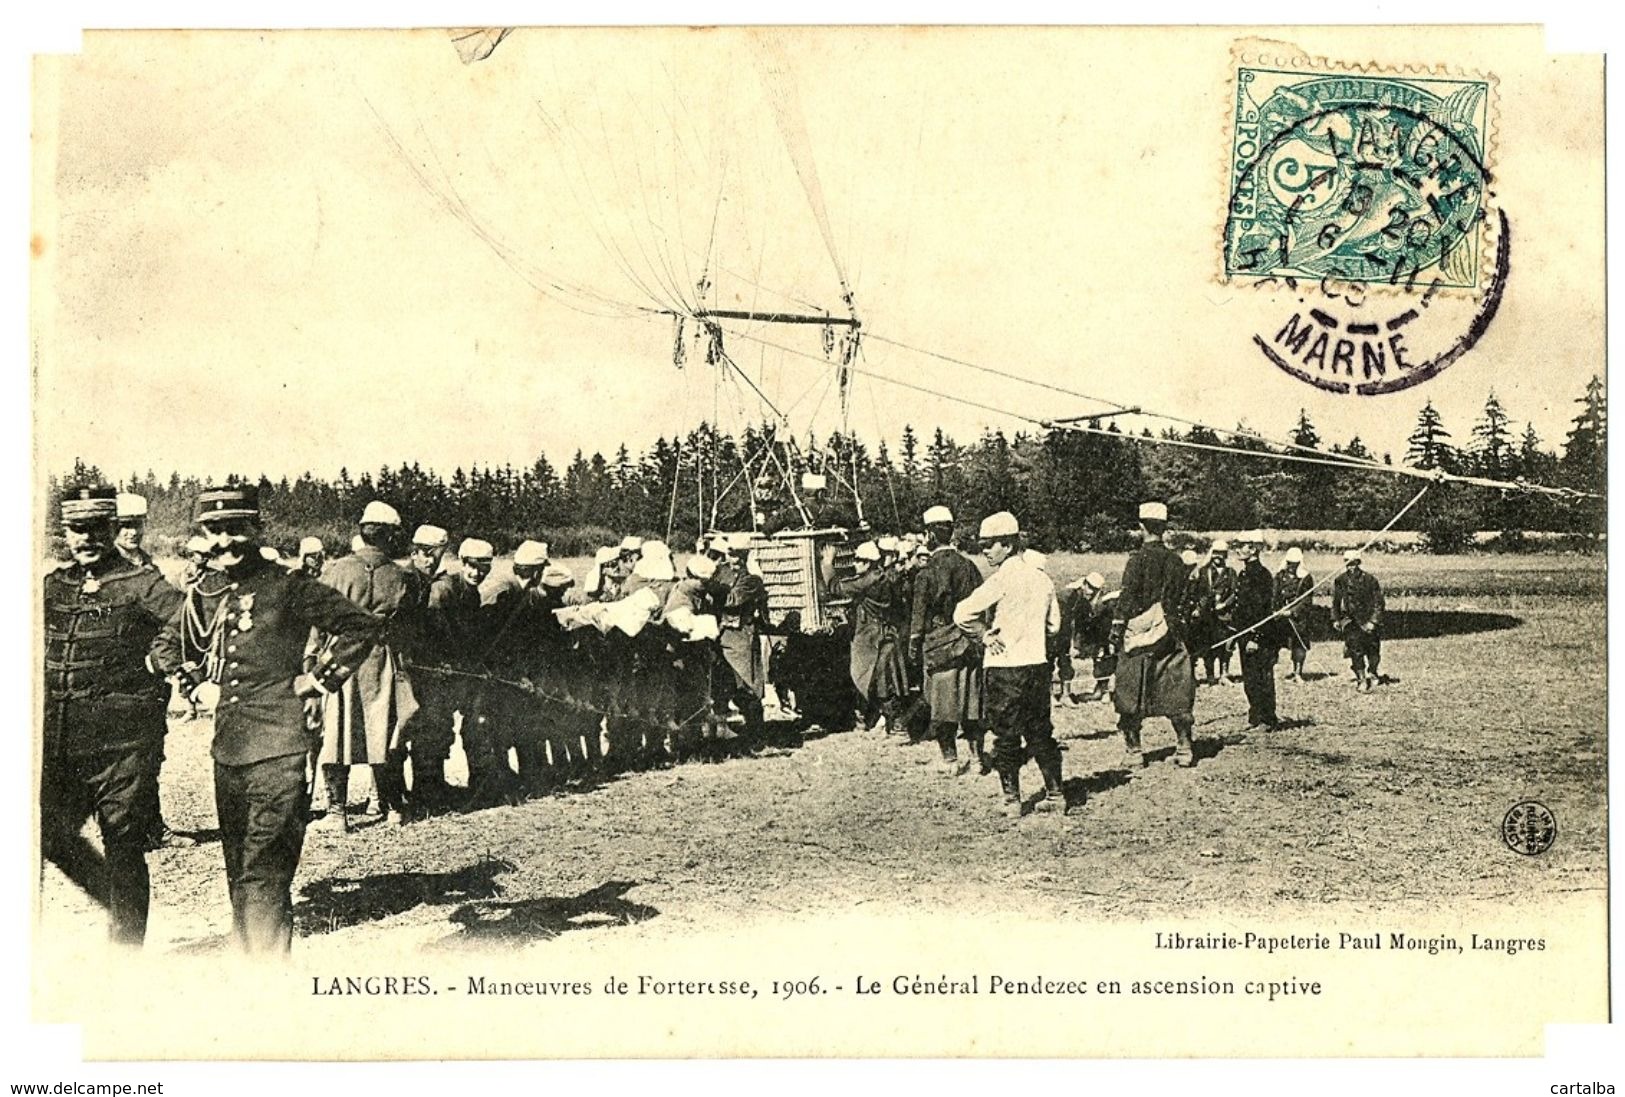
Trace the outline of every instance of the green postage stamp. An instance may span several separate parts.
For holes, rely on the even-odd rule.
[[[1489,164],[1492,83],[1488,80],[1360,71],[1334,72],[1246,65],[1237,68],[1230,159],[1230,193],[1224,233],[1224,274],[1227,279],[1331,279],[1404,288],[1478,290],[1483,285],[1484,226],[1494,186]]]

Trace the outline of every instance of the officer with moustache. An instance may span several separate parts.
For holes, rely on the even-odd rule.
[[[148,659],[150,644],[181,603],[181,596],[155,568],[132,562],[115,550],[116,492],[109,486],[70,487],[61,500],[62,534],[71,562],[46,575],[44,586],[45,665],[44,751],[41,780],[41,854],[109,911],[111,940],[134,947],[144,942],[151,888],[144,854],[157,803],[157,771],[166,726],[167,684]],[[100,856],[79,834],[84,822],[94,814],[104,845]]]
[[[259,552],[260,514],[257,488],[244,486],[207,489],[198,496],[196,520],[211,544],[211,582],[195,587],[152,645],[152,660],[161,672],[178,675],[187,691],[218,694],[213,744],[216,805],[237,943],[249,955],[286,954],[292,945],[291,883],[300,859],[310,798],[309,755],[320,719],[320,698],[332,695],[369,654],[380,636],[381,622],[330,587],[267,561]],[[303,669],[304,650],[313,628],[332,638],[308,672]]]

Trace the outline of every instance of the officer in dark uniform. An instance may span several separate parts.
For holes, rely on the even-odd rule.
[[[1333,629],[1344,637],[1345,651],[1354,673],[1356,689],[1369,693],[1378,681],[1381,652],[1380,630],[1385,610],[1384,596],[1378,579],[1362,570],[1362,554],[1357,548],[1344,552],[1345,572],[1334,579],[1332,605]]]
[[[1239,639],[1244,687],[1249,707],[1249,727],[1263,726],[1272,730],[1279,725],[1276,703],[1275,668],[1281,643],[1282,618],[1274,617],[1274,578],[1258,558],[1263,539],[1261,531],[1253,531],[1236,537],[1237,552],[1243,562],[1237,585],[1234,622],[1238,630],[1252,629]]]
[[[44,747],[41,786],[42,855],[110,911],[110,937],[119,944],[140,946],[146,931],[150,891],[145,852],[156,801],[157,764],[165,731],[168,685],[147,660],[149,646],[182,599],[155,569],[130,562],[114,550],[115,491],[110,487],[78,487],[67,490],[60,504],[64,538],[72,562],[48,574],[44,581],[45,667]],[[79,832],[93,813],[101,831],[104,854],[98,855]]]
[[[185,602],[152,645],[153,660],[162,671],[178,675],[188,690],[219,690],[213,745],[216,805],[238,944],[249,954],[286,953],[292,944],[291,886],[303,844],[310,797],[309,755],[319,720],[319,697],[338,689],[378,641],[382,623],[330,587],[267,561],[259,552],[260,518],[257,488],[231,487],[206,489],[197,499],[197,522],[211,543],[210,567],[219,577],[190,591]],[[313,627],[333,638],[308,674],[301,669],[306,646]],[[189,658],[198,639],[205,651],[202,659]]]
[[[493,548],[486,541],[465,538],[458,550],[460,570],[438,572],[429,586],[416,660],[422,672],[415,676],[420,706],[411,727],[413,779],[412,802],[414,814],[427,814],[451,805],[453,794],[445,779],[445,764],[454,740],[455,713],[462,712],[465,723],[465,755],[467,751],[467,725],[472,724],[476,681],[467,674],[467,661],[477,642],[481,602],[480,585],[491,568]]]

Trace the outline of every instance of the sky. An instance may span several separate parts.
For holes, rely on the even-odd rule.
[[[1383,398],[1331,397],[1279,372],[1251,344],[1276,332],[1297,301],[1218,279],[1237,31],[1221,28],[1079,30],[515,31],[484,61],[464,66],[443,32],[124,32],[87,35],[82,56],[36,62],[34,337],[36,442],[41,475],[83,456],[119,477],[131,471],[329,475],[409,461],[442,470],[645,445],[713,418],[733,429],[768,414],[754,384],[800,434],[848,428],[894,442],[904,423],[965,437],[1123,404],[1283,437],[1303,407],[1329,441],[1361,438],[1398,458],[1422,402],[1432,399],[1462,442],[1493,388],[1514,419],[1559,444],[1587,378],[1603,369],[1600,58],[1546,54],[1538,30],[1294,31],[1306,52],[1337,57],[1450,58],[1495,80],[1492,166],[1512,231],[1512,264],[1500,313],[1470,354],[1433,381]],[[818,327],[730,325],[723,346],[738,369],[710,366],[690,320],[684,366],[674,366],[675,312],[693,308],[702,277],[712,307],[841,311],[848,286],[866,338],[845,415]],[[1441,339],[1478,304],[1444,299],[1428,316]],[[903,348],[923,349],[1050,385],[1029,386]]]

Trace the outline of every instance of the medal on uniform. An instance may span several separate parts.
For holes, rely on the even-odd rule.
[[[247,632],[254,626],[251,613],[255,594],[251,592],[239,596],[239,603],[240,615],[236,626],[240,632]]]
[[[82,593],[89,595],[97,593],[101,588],[100,581],[93,576],[87,576],[84,580],[81,587]]]

